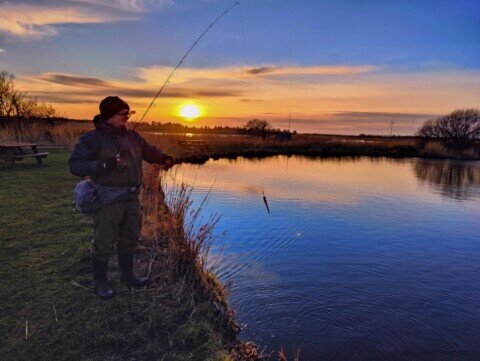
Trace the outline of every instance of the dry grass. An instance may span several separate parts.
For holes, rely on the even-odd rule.
[[[200,222],[203,203],[196,209],[192,208],[191,194],[192,188],[184,183],[178,183],[175,178],[168,186],[166,181],[167,173],[171,178],[171,174],[161,170],[158,165],[149,165],[144,169],[143,188],[140,196],[143,207],[143,245],[151,250],[150,271],[154,265],[156,255],[164,249],[168,249],[167,260],[167,267],[170,271],[181,274],[185,277],[195,278],[197,274],[201,276],[204,286],[209,287],[211,277],[206,267],[207,258],[213,242],[213,230],[219,219],[219,216],[212,216],[204,223]],[[224,291],[219,291],[220,295]]]
[[[244,136],[228,136],[210,135],[197,137],[206,141],[207,147],[187,147],[178,145],[177,140],[180,136],[143,134],[150,142],[171,153],[180,161],[185,161],[202,163],[211,158],[235,158],[239,156],[250,157],[262,157],[274,155],[336,156],[373,156],[402,157],[444,158],[461,159],[480,159],[480,147],[474,144],[461,150],[446,146],[440,141],[427,141],[417,138],[399,138],[379,137],[363,139],[358,137],[350,137],[315,135],[295,135],[291,141],[286,142],[278,141],[271,137],[264,141],[260,138]]]
[[[51,127],[47,127],[43,124],[33,124],[19,128],[16,127],[0,129],[0,141],[32,142],[43,145],[51,145],[63,147],[71,147],[77,142],[80,135],[91,129],[83,125],[67,123]]]
[[[143,235],[142,245],[146,251],[143,260],[144,266],[147,270],[152,281],[151,287],[156,292],[161,293],[165,286],[165,280],[182,279],[176,291],[176,298],[192,297],[191,315],[196,312],[195,304],[201,303],[210,305],[211,312],[209,317],[214,323],[221,334],[226,348],[230,349],[228,356],[232,360],[257,360],[256,346],[251,343],[244,343],[236,339],[239,329],[235,319],[234,311],[229,308],[227,300],[227,289],[220,283],[215,274],[208,270],[206,266],[209,252],[214,240],[213,231],[220,217],[216,214],[203,221],[201,216],[205,200],[196,208],[192,208],[191,193],[193,188],[177,181],[174,173],[162,171],[158,165],[150,165],[144,168],[144,179],[142,191],[140,196],[143,207]],[[166,181],[169,176],[171,181]]]
[[[281,349],[279,353],[279,361],[288,361],[287,353],[285,351],[283,347],[281,347]],[[294,361],[300,361],[300,349],[296,349],[298,350],[294,353]]]
[[[330,135],[300,134],[294,135],[291,141],[277,141],[274,136],[267,137],[265,141],[258,137],[202,134],[192,139],[204,139],[208,145],[204,147],[188,147],[177,144],[179,139],[185,139],[184,135],[172,134],[141,133],[148,141],[171,154],[180,162],[185,161],[201,163],[211,158],[234,158],[238,156],[251,157],[261,157],[274,155],[339,156],[377,156],[400,157],[446,158],[457,159],[480,159],[480,146],[477,142],[468,147],[461,149],[447,146],[444,142],[411,137],[363,137]],[[71,147],[76,143],[80,135],[93,129],[93,123],[70,122],[49,128],[41,125],[31,125],[20,130],[0,129],[0,141],[18,141],[35,142],[39,144]]]
[[[359,139],[317,135],[295,135],[291,141],[286,142],[278,141],[273,137],[268,138],[264,141],[259,137],[238,136],[202,135],[200,138],[206,141],[207,147],[187,147],[178,145],[177,140],[181,136],[144,134],[148,141],[173,154],[180,161],[203,162],[211,158],[234,158],[238,156],[253,157],[259,157],[282,154],[287,155],[328,156],[364,155],[377,156],[419,156],[420,150],[416,140],[408,138],[396,138],[392,139],[382,138],[367,141],[363,141]]]

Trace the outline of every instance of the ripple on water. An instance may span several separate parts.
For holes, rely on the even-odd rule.
[[[480,318],[476,315],[469,315],[452,307],[444,306],[442,312],[469,322],[464,330],[457,330],[456,336],[444,328],[430,315],[421,316],[418,309],[427,309],[436,305],[420,301],[412,296],[400,294],[380,296],[379,300],[367,300],[342,287],[323,289],[325,297],[316,299],[302,296],[297,293],[286,293],[284,289],[272,290],[272,287],[262,287],[251,298],[241,297],[237,299],[241,319],[250,324],[249,328],[260,334],[282,335],[287,338],[301,339],[306,348],[315,345],[314,349],[324,350],[325,355],[339,347],[364,347],[361,359],[382,359],[386,353],[395,355],[396,360],[408,360],[419,357],[422,353],[428,354],[442,349],[448,356],[460,360],[470,360],[478,347]],[[319,294],[319,289],[307,290],[306,294]],[[299,285],[304,291],[306,285]],[[436,359],[427,357],[428,361]]]

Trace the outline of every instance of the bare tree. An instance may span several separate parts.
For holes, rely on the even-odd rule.
[[[12,95],[15,93],[14,88],[14,75],[9,73],[6,71],[0,71],[0,117],[12,117],[14,110],[14,106],[12,102]]]
[[[417,132],[418,135],[429,138],[440,138],[453,140],[457,142],[461,142],[465,143],[471,140],[478,139],[480,138],[480,109],[469,108],[471,109],[457,109],[447,115],[425,121],[424,123]]]
[[[253,120],[250,120],[245,124],[243,128],[245,129],[247,133],[258,136],[262,137],[264,141],[269,132],[272,128],[269,122],[265,120],[255,119],[251,119]]]
[[[35,98],[29,97],[26,92],[21,91],[15,88],[14,75],[6,71],[0,71],[0,126],[6,126],[10,123],[15,120],[18,122],[27,119],[50,119],[55,116],[56,112],[55,108],[50,104],[40,102]]]

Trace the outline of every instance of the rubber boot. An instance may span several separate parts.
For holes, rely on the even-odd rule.
[[[108,263],[97,260],[92,260],[93,278],[93,283],[94,293],[100,297],[104,299],[108,299],[114,297],[114,291],[108,281],[107,275]]]
[[[141,287],[147,285],[148,281],[148,277],[137,277],[133,272],[133,254],[129,253],[118,253],[118,259],[119,265],[121,272],[121,281],[127,283],[131,286],[136,287]]]

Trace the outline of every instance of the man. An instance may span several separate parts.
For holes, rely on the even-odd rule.
[[[75,175],[83,177],[89,176],[93,182],[102,186],[103,199],[101,208],[93,214],[94,228],[94,235],[92,255],[93,283],[94,292],[99,296],[105,299],[113,297],[115,293],[108,281],[107,275],[108,263],[114,252],[114,245],[117,241],[118,260],[123,280],[132,286],[145,286],[149,280],[145,277],[137,277],[133,272],[133,260],[141,229],[141,207],[138,197],[142,176],[142,160],[152,163],[162,164],[166,167],[171,167],[174,163],[173,157],[150,145],[135,131],[127,130],[126,125],[131,114],[129,105],[117,96],[110,96],[100,101],[100,113],[94,117],[95,130],[84,134],[75,146],[69,161],[70,171]]]

